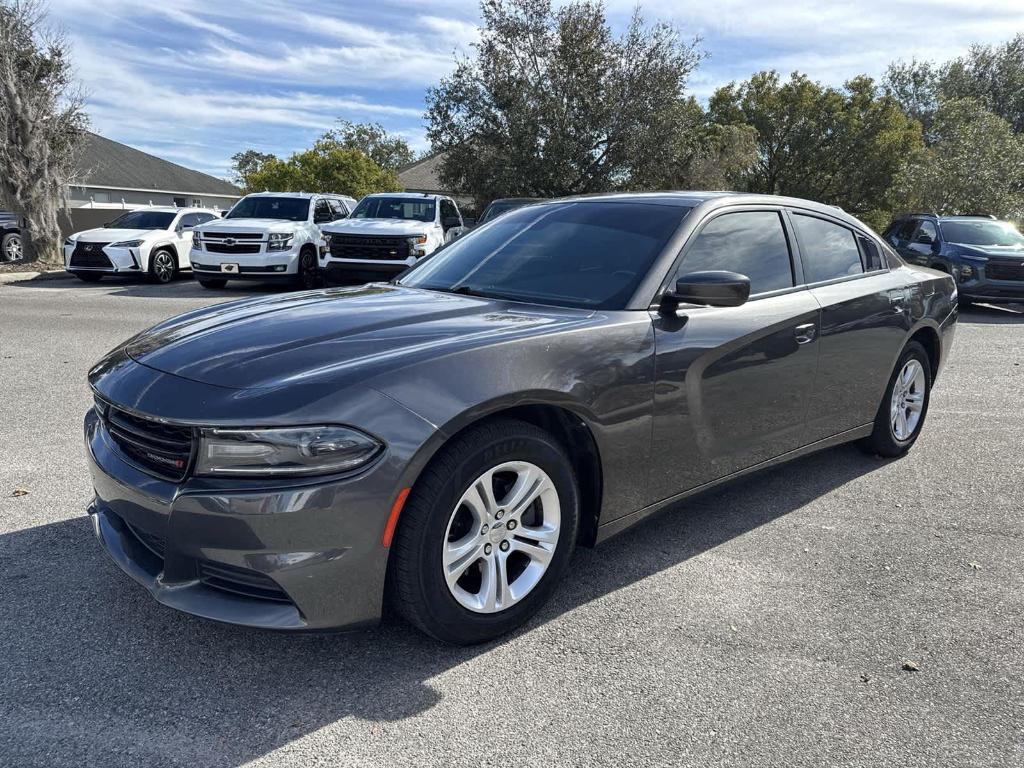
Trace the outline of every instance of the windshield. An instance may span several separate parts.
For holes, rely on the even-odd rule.
[[[945,221],[940,224],[944,239],[952,243],[981,246],[1024,246],[1024,237],[1010,222],[984,221]]]
[[[406,198],[401,197],[366,197],[357,205],[350,218],[364,219],[369,218],[414,220],[424,222],[433,222],[435,218],[435,202],[431,199]]]
[[[622,309],[687,213],[689,208],[632,202],[570,202],[519,208],[457,240],[407,273],[398,283],[407,286],[563,306],[600,309]]]
[[[309,199],[271,196],[245,197],[235,205],[225,217],[227,219],[254,218],[287,220],[294,221],[307,221],[309,212]]]
[[[106,225],[108,228],[149,230],[154,229],[168,229],[177,214],[173,212],[151,211],[134,211],[123,215]]]

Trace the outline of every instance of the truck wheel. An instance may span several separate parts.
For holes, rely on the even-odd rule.
[[[442,641],[463,645],[484,642],[516,629],[534,615],[549,598],[566,571],[575,546],[579,524],[579,496],[573,468],[561,445],[548,432],[520,420],[505,419],[473,427],[444,448],[421,475],[402,510],[389,561],[388,590],[392,603],[411,624]]]
[[[23,247],[20,233],[15,232],[11,232],[4,235],[0,244],[0,251],[4,260],[9,262],[20,261],[23,257]]]
[[[300,254],[298,266],[298,272],[295,279],[295,285],[298,290],[311,290],[319,287],[320,281],[316,254],[313,250],[305,249]]]
[[[216,279],[202,278],[196,277],[197,281],[204,289],[220,289],[225,287],[227,280],[225,279]]]

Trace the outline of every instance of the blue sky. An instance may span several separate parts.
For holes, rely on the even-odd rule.
[[[232,153],[250,147],[284,155],[305,148],[337,118],[377,122],[406,137],[417,150],[426,148],[422,116],[425,89],[451,70],[454,52],[470,50],[479,17],[477,0],[395,0],[312,2],[301,0],[50,0],[51,17],[72,39],[77,70],[88,94],[88,108],[95,131],[165,158],[219,176],[227,176]],[[709,56],[691,79],[690,91],[703,98],[720,85],[762,69],[799,70],[822,82],[838,84],[858,72],[880,75],[890,60],[901,57],[944,59],[963,53],[972,42],[1001,42],[1024,30],[1024,1],[998,0],[968,3],[961,0],[863,0],[851,3],[828,0],[649,0],[640,4],[646,18],[674,21],[687,36],[700,36]],[[610,20],[620,29],[635,6],[634,0],[605,0]]]

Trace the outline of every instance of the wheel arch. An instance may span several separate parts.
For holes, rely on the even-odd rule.
[[[941,350],[942,348],[940,336],[938,330],[930,325],[921,325],[909,337],[908,342],[913,341],[919,342],[924,348],[929,358],[931,378],[933,384],[937,376],[941,365]]]
[[[440,428],[433,439],[423,446],[420,457],[412,463],[416,468],[414,476],[402,485],[413,486],[442,449],[472,428],[498,419],[517,419],[541,428],[553,436],[564,448],[577,478],[580,500],[581,517],[578,544],[590,547],[595,545],[600,521],[603,493],[603,469],[599,447],[587,417],[567,404],[538,401],[496,402],[458,415]]]
[[[180,269],[180,255],[176,247],[173,243],[167,242],[165,243],[158,243],[151,246],[146,254],[145,261],[145,265],[140,265],[141,268],[148,272],[152,264],[152,257],[157,251],[164,250],[170,251],[174,258],[176,264]],[[141,249],[140,251],[140,259],[141,257]]]

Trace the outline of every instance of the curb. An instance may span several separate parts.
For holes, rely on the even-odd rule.
[[[0,272],[0,285],[7,284],[30,281],[35,282],[41,282],[55,280],[70,279],[75,276],[63,270],[54,270],[56,271],[39,272],[35,271],[17,272]]]

